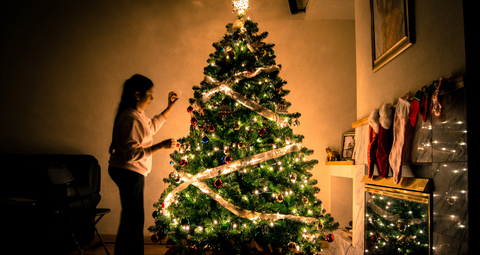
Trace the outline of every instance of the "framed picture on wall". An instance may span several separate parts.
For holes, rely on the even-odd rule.
[[[354,150],[355,146],[355,132],[347,132],[342,134],[342,149],[341,154],[342,160],[352,160]]]
[[[370,0],[371,14],[371,32],[373,72],[375,72],[413,44],[414,40],[413,8],[409,0]]]

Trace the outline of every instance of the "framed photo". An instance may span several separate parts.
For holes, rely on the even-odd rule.
[[[353,155],[355,146],[355,132],[347,132],[342,134],[342,147],[341,156],[343,160],[354,160],[352,159]]]
[[[371,25],[372,59],[373,72],[375,72],[413,44],[414,42],[413,4],[409,4],[409,0],[370,0],[371,14]]]

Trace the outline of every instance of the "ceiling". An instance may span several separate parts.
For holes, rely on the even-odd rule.
[[[331,19],[350,20],[354,20],[354,0],[296,0],[298,9],[306,9],[296,14],[292,14],[289,5],[289,0],[250,0],[248,4],[252,7],[249,11],[250,15],[256,16],[255,13],[265,18],[276,19]]]

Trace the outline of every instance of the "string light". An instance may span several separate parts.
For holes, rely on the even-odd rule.
[[[232,0],[233,4],[234,7],[233,12],[237,12],[240,16],[240,14],[244,14],[247,9],[249,9],[249,1],[247,0]]]

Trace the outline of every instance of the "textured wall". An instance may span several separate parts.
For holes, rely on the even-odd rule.
[[[400,97],[409,91],[411,96],[422,86],[429,85],[443,76],[455,78],[466,74],[466,64],[463,15],[463,2],[445,0],[432,2],[426,1],[411,1],[414,5],[415,34],[416,40],[413,45],[375,73],[372,72],[370,21],[370,8],[369,1],[355,0],[355,16],[357,75],[357,118],[360,119],[368,116],[371,111],[385,103],[396,103]],[[432,245],[435,254],[468,254],[468,206],[466,202],[467,180],[466,151],[461,151],[459,158],[442,156],[446,153],[438,145],[430,150],[430,154],[429,164],[406,166],[410,168],[410,177],[431,178],[433,189]],[[434,140],[450,143],[457,147],[460,153],[460,147],[455,133],[456,129],[443,127],[445,125],[464,120],[465,113],[463,96],[457,100],[446,99],[452,97],[447,94],[444,105],[445,109],[443,116],[430,122],[433,127]],[[365,139],[369,136],[364,130],[367,126],[362,126],[357,132],[362,131]],[[417,121],[417,127],[421,128],[422,123]],[[449,111],[453,107],[458,111]],[[411,150],[418,149],[416,145]]]
[[[49,153],[92,154],[98,159],[102,168],[102,200],[99,206],[111,208],[112,212],[99,222],[100,233],[116,234],[120,211],[118,190],[107,174],[108,152],[115,110],[119,101],[122,83],[136,72],[151,78],[155,84],[154,100],[146,112],[151,116],[160,113],[166,106],[166,94],[174,89],[179,95],[180,99],[160,133],[154,137],[155,142],[170,138],[180,138],[187,135],[189,129],[188,98],[193,96],[192,86],[200,84],[208,55],[214,51],[212,43],[220,39],[225,32],[225,24],[235,21],[236,17],[231,12],[231,2],[223,0],[207,1],[184,0],[168,1],[149,0],[143,1],[92,1],[86,2],[68,1],[10,1],[1,5],[2,26],[0,108],[0,128],[1,152],[22,153]],[[264,5],[260,3],[252,7],[250,17],[259,24],[260,33],[267,30],[270,34],[266,41],[275,44],[276,63],[284,66],[279,76],[288,82],[286,88],[292,91],[287,98],[293,104],[289,111],[302,113],[297,133],[305,135],[304,145],[316,152],[313,157],[321,162],[312,170],[322,190],[320,197],[327,205],[329,201],[328,171],[324,171],[325,147],[340,148],[341,133],[351,128],[350,123],[355,122],[355,25],[353,21],[304,20],[286,17],[273,13]],[[169,151],[161,151],[154,155],[153,172],[146,178],[145,200],[146,218],[145,229],[154,223],[149,215],[165,186],[162,180],[171,172]]]
[[[385,103],[396,103],[401,96],[408,92],[413,96],[420,87],[431,84],[433,80],[437,80],[443,76],[448,77],[456,77],[465,74],[465,47],[463,23],[463,6],[461,1],[453,1],[445,0],[432,2],[426,1],[414,1],[414,22],[416,42],[390,62],[374,73],[372,71],[370,16],[370,6],[369,1],[357,1],[355,3],[355,16],[357,75],[357,118],[360,119],[368,116],[371,111]]]

